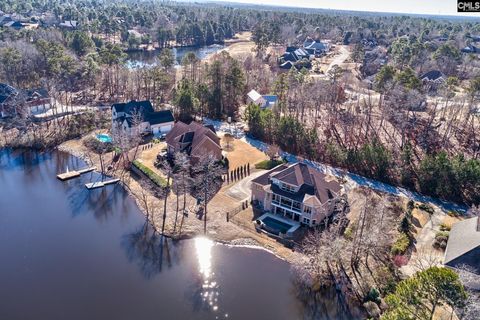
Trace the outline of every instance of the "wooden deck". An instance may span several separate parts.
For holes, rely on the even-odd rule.
[[[120,181],[120,179],[116,178],[114,179],[112,179],[104,181],[99,181],[85,184],[85,187],[90,190],[93,189],[101,188],[105,186],[110,184],[114,184]]]
[[[57,177],[59,180],[63,181],[79,177],[82,174],[96,170],[96,167],[88,167],[78,170],[69,171],[64,173],[58,174]]]

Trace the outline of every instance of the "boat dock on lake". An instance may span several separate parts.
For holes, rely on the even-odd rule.
[[[114,179],[112,179],[104,181],[99,181],[85,184],[85,187],[90,190],[92,189],[101,188],[105,186],[110,184],[114,184],[120,181],[120,179],[116,178]]]
[[[96,167],[88,167],[78,170],[68,171],[64,173],[58,174],[57,177],[59,180],[64,181],[71,179],[76,178],[85,173],[87,173],[96,170]]]

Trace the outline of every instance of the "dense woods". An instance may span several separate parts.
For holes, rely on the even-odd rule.
[[[480,143],[477,136],[478,60],[475,54],[464,54],[459,50],[474,43],[476,34],[480,33],[478,25],[470,22],[419,17],[341,14],[287,10],[251,9],[245,6],[239,7],[151,2],[77,1],[66,3],[59,1],[39,2],[7,0],[0,4],[1,11],[25,16],[41,25],[35,30],[2,28],[0,32],[0,75],[4,82],[19,88],[46,87],[51,95],[66,105],[106,103],[136,99],[150,99],[156,106],[173,101],[179,119],[189,121],[195,116],[248,121],[251,135],[270,143],[276,143],[284,150],[312,159],[325,162],[380,180],[416,189],[426,194],[460,202],[478,203],[480,168],[477,158],[480,150]],[[351,60],[358,62],[355,75],[337,66],[329,71],[329,79],[313,79],[306,70],[284,72],[278,69],[276,51],[267,48],[290,45],[300,45],[307,36],[352,46]],[[237,59],[224,52],[204,63],[192,53],[184,57],[180,76],[174,67],[175,61],[170,46],[195,46],[222,43],[241,31],[251,31],[257,52]],[[126,51],[142,45],[163,49],[154,67],[132,68],[128,66]],[[263,110],[250,104],[244,113],[239,111],[246,101],[245,95],[252,87],[279,96],[279,102],[273,110]],[[418,76],[432,68],[445,74],[447,81],[434,89],[425,86]],[[60,22],[76,20],[77,28],[57,28]],[[378,64],[379,59],[385,59],[387,63]]]

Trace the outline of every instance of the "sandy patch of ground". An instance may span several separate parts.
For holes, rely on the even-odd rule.
[[[268,156],[256,148],[245,142],[239,139],[234,139],[230,144],[230,148],[226,148],[226,141],[223,135],[221,135],[221,144],[224,150],[229,161],[229,165],[230,169],[234,169],[247,164],[250,163],[250,168],[253,169],[255,164],[264,160],[268,160]]]
[[[236,34],[234,39],[230,39],[225,41],[226,47],[218,52],[227,52],[234,58],[239,58],[248,55],[254,54],[255,43],[251,39],[251,32],[242,32],[237,34]],[[210,55],[204,60],[208,61],[216,55]]]
[[[145,148],[145,150],[140,151],[137,159],[156,173],[162,176],[164,176],[163,172],[154,166],[157,158],[157,156],[161,151],[167,147],[165,142],[161,142],[156,144],[152,144],[150,148]]]
[[[443,220],[442,223],[443,224],[450,227],[450,228],[456,223],[463,220],[459,217],[453,217],[446,215]]]

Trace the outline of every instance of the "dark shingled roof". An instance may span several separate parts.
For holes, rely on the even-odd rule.
[[[178,121],[166,136],[166,143],[178,150],[186,151],[188,154],[194,156],[191,151],[195,151],[195,156],[200,156],[200,153],[209,152],[214,153],[218,151],[217,153],[221,153],[220,139],[209,125],[208,127],[193,121],[188,125],[180,121]],[[202,144],[206,150],[200,151]],[[209,139],[211,143],[206,143],[205,138]],[[196,150],[197,146],[199,149]]]
[[[425,78],[430,81],[434,81],[444,76],[442,72],[438,70],[432,70],[424,74],[419,78],[423,80]]]
[[[314,168],[303,163],[298,163],[288,166],[284,164],[251,181],[263,185],[270,185],[270,178],[273,178],[290,185],[300,187],[298,192],[294,193],[284,191],[274,184],[271,187],[273,192],[290,198],[299,201],[303,199],[306,194],[311,195],[315,195],[321,203],[325,203],[341,190],[341,186],[336,180],[327,181],[327,176]]]
[[[270,184],[270,176],[273,174],[288,168],[288,165],[286,164],[282,164],[272,169],[266,173],[252,180],[252,182],[254,182],[264,186]]]
[[[479,218],[476,217],[455,223],[450,231],[445,254],[444,264],[448,266],[455,267],[466,265],[476,270],[476,274],[480,274],[480,239]]]
[[[14,88],[6,84],[2,83],[0,83],[0,103],[4,103],[10,96],[14,96],[18,94],[17,90]]]
[[[172,110],[161,110],[163,111],[158,111],[153,113],[145,114],[144,119],[150,123],[150,125],[165,123],[174,121],[174,117],[171,111]]]
[[[123,112],[131,114],[134,113],[141,113],[145,114],[149,113],[153,113],[154,111],[153,107],[150,101],[147,100],[143,101],[137,101],[133,100],[127,103],[116,103],[112,105],[112,108],[115,108],[117,112]]]

